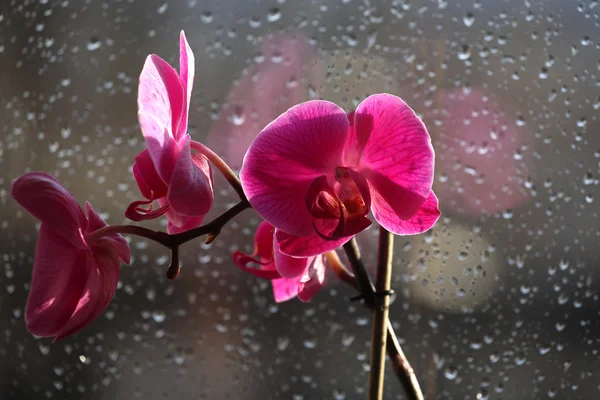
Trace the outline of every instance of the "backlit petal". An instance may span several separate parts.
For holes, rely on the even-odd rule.
[[[203,155],[199,155],[192,156],[190,146],[190,137],[187,135],[179,157],[175,165],[169,186],[167,199],[173,211],[179,214],[188,216],[203,217],[210,209],[212,205],[214,196],[213,191],[212,173],[207,159]]]
[[[92,250],[92,260],[87,281],[81,297],[73,314],[67,323],[57,334],[54,341],[56,341],[73,334],[82,329],[98,317],[106,308],[114,296],[119,278],[120,266],[120,262],[118,257],[112,249],[101,247],[94,247]]]
[[[86,247],[81,237],[80,229],[85,229],[87,223],[81,208],[73,196],[61,185],[57,179],[47,173],[39,172],[31,172],[20,177],[13,183],[11,194],[14,199],[31,214],[66,240],[72,245],[82,249]]]
[[[308,266],[311,260],[308,258],[303,257],[301,258],[297,258],[291,257],[282,253],[279,248],[276,238],[278,230],[277,229],[273,241],[274,255],[275,267],[282,277],[287,278],[295,278],[301,276],[304,272]]]
[[[166,196],[167,192],[167,187],[156,171],[153,161],[147,148],[145,149],[135,157],[135,163],[133,167],[133,171],[134,177],[142,195],[147,199],[155,199]]]
[[[166,61],[155,55],[151,55],[147,57],[139,81],[138,104],[138,117],[142,132],[146,140],[147,146],[157,171],[163,181],[169,182],[173,168],[179,153],[173,132],[177,132],[183,115],[186,98],[182,84],[177,73]]]
[[[111,234],[103,236],[94,243],[87,243],[93,247],[98,247],[98,246],[106,248],[111,251],[126,264],[130,264],[130,250],[126,239],[119,234]],[[109,225],[95,212],[90,203],[86,201],[86,213],[88,220],[88,227],[86,233],[88,234]]]
[[[265,127],[247,151],[240,174],[242,185],[251,205],[265,220],[277,228],[294,235],[303,236],[311,234],[314,230],[305,202],[305,197],[309,186],[316,177],[325,174],[332,174],[335,167],[341,164],[342,153],[349,125],[347,117],[343,110],[335,104],[325,101],[309,101],[291,108]]]
[[[42,223],[39,233],[36,249],[31,283],[25,313],[25,319],[28,330],[35,335],[44,337],[55,336],[65,325],[73,313],[83,293],[89,274],[89,259],[86,250],[77,249],[59,235],[49,225]]]
[[[298,297],[301,301],[306,302],[312,298],[322,286],[325,278],[325,265],[323,256],[317,256],[305,271],[300,280],[298,287]]]
[[[294,257],[307,257],[319,255],[335,249],[341,246],[353,237],[353,235],[340,238],[336,240],[325,240],[318,236],[316,233],[312,235],[303,237],[299,237],[291,235],[279,230],[276,230],[275,238],[278,243],[280,251],[284,254]]]
[[[298,292],[298,286],[300,282],[301,277],[291,278],[292,279],[283,278],[275,279],[271,282],[275,301],[278,303],[290,300],[297,296]]]
[[[384,201],[373,206],[373,213],[375,218],[384,228],[393,233],[399,235],[413,235],[422,233],[430,229],[437,221],[441,214],[438,208],[438,199],[432,190],[429,195],[416,214],[407,220],[402,220]],[[381,199],[374,197],[374,203]]]
[[[187,41],[184,31],[181,31],[180,36],[180,79],[186,96],[186,100],[184,104],[184,109],[178,131],[174,131],[175,140],[179,141],[181,137],[187,133],[189,107],[193,85],[195,72],[195,60],[194,55]]]
[[[371,95],[359,105],[354,116],[355,124],[357,149],[360,159],[358,172],[362,172],[372,186],[385,201],[387,205],[403,219],[409,219],[415,214],[430,192],[433,180],[434,154],[429,135],[423,123],[409,106],[398,97],[387,94]]]

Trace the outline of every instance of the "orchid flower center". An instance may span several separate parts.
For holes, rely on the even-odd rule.
[[[332,179],[324,175],[317,178],[311,183],[305,199],[307,208],[312,218],[312,222],[317,234],[326,240],[335,240],[356,234],[372,223],[366,218],[370,205],[370,193],[366,179],[360,174],[347,167],[336,167]]]

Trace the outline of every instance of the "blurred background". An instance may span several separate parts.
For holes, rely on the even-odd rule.
[[[123,212],[130,202],[141,198],[131,172],[133,158],[144,146],[136,115],[137,80],[147,54],[156,53],[177,67],[179,31],[184,29],[196,57],[196,74],[190,113],[190,135],[209,145],[237,170],[248,145],[263,126],[295,103],[316,98],[334,101],[349,111],[371,93],[388,92],[403,97],[426,122],[436,151],[435,189],[444,215],[434,229],[421,236],[396,238],[393,286],[397,293],[390,315],[428,399],[588,399],[600,397],[600,215],[600,123],[600,8],[597,1],[535,0],[411,0],[268,0],[104,0],[1,0],[0,5],[0,289],[0,399],[365,399],[369,363],[370,313],[348,299],[356,293],[328,275],[326,285],[311,302],[274,303],[269,283],[240,272],[230,260],[233,250],[252,251],[252,237],[259,220],[252,210],[237,217],[210,247],[197,240],[182,247],[182,272],[175,282],[164,278],[169,256],[161,246],[135,237],[131,240],[133,263],[122,268],[118,291],[104,315],[79,333],[54,344],[48,339],[36,339],[26,331],[23,316],[33,260],[37,225],[9,197],[11,181],[27,171],[42,170],[56,175],[81,203],[88,199],[110,224],[126,223]],[[237,196],[219,176],[213,216],[231,207]],[[358,235],[365,261],[373,267],[376,251],[375,229]],[[385,398],[403,399],[402,389],[388,369]],[[145,225],[165,229],[163,220]]]

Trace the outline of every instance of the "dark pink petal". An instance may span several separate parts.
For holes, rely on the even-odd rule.
[[[336,240],[324,240],[316,234],[310,236],[300,237],[291,235],[276,229],[275,238],[278,243],[281,253],[294,257],[309,257],[319,255],[335,249],[341,246],[350,240],[353,236],[342,237]]]
[[[86,247],[81,237],[80,229],[84,229],[87,223],[81,208],[73,196],[61,185],[57,179],[47,173],[39,172],[31,172],[20,177],[13,183],[11,194],[14,199],[31,214],[66,240],[72,245],[82,249]]]
[[[174,212],[183,215],[190,216],[203,217],[211,208],[214,196],[212,174],[208,160],[204,156],[199,154],[192,156],[190,146],[190,136],[186,135],[185,141],[181,149],[180,155],[175,165],[169,186],[167,200]]]
[[[437,221],[441,214],[438,208],[438,199],[432,190],[426,200],[414,216],[407,220],[403,220],[390,208],[383,202],[376,205],[374,204],[380,200],[374,197],[373,213],[375,218],[384,228],[393,233],[399,235],[413,235],[422,233],[430,229]]]
[[[300,280],[298,287],[298,297],[301,301],[306,302],[310,300],[322,286],[325,278],[325,265],[323,256],[317,256],[305,271]]]
[[[194,55],[187,41],[184,31],[181,31],[180,36],[180,73],[179,73],[184,92],[186,93],[186,100],[184,104],[184,110],[182,114],[181,122],[177,131],[173,131],[176,142],[179,141],[181,137],[187,133],[189,108],[195,72],[195,62]]]
[[[297,296],[298,292],[298,287],[300,280],[300,276],[295,278],[289,279],[285,278],[275,279],[271,282],[275,301],[279,303],[290,300]]]
[[[281,278],[281,275],[276,271],[274,262],[271,260],[259,260],[252,256],[243,253],[237,250],[233,255],[234,264],[244,271],[263,279],[269,279],[269,280]]]
[[[126,264],[130,264],[130,249],[127,240],[119,234],[111,234],[103,236],[93,243],[87,243],[90,247],[101,247],[106,248],[111,251]],[[86,235],[109,225],[95,212],[90,203],[86,201],[86,213],[88,220],[88,227],[86,233]]]
[[[257,228],[254,239],[254,249],[255,255],[261,258],[268,260],[272,260],[274,256],[273,249],[273,245],[274,227],[265,221],[262,221]]]
[[[158,174],[156,170],[148,149],[145,149],[135,157],[135,163],[133,167],[133,171],[134,177],[143,196],[147,199],[155,199],[166,196],[168,188]]]
[[[166,213],[167,221],[167,232],[170,234],[174,234],[183,232],[199,227],[202,223],[204,216],[196,217],[192,217],[179,214],[174,211],[169,207]],[[164,206],[166,203],[164,199],[159,199],[159,205]]]
[[[177,143],[174,138],[174,132],[178,131],[180,122],[183,116],[186,96],[177,72],[165,61],[155,55],[149,55],[146,61],[139,79],[138,106],[138,117],[142,132],[145,138],[148,149],[158,173],[164,182],[170,181],[172,171],[179,154]]]
[[[133,202],[129,205],[125,212],[125,217],[133,221],[138,221],[155,219],[161,216],[167,212],[171,207],[167,204],[155,210],[152,210],[153,206],[153,200],[142,200]],[[147,208],[143,208],[142,206],[148,206]]]
[[[358,107],[355,113],[356,149],[359,159],[359,172],[363,173],[372,186],[385,201],[387,205],[398,214],[401,219],[409,219],[415,214],[430,192],[433,180],[434,154],[429,135],[423,123],[409,106],[396,96],[385,94],[379,94],[368,97]]]
[[[305,204],[305,197],[312,180],[324,174],[332,174],[335,167],[341,165],[342,152],[348,129],[348,119],[343,110],[335,104],[325,101],[309,101],[291,108],[265,127],[247,151],[240,174],[242,185],[250,203],[263,218],[277,228],[298,236],[306,236],[314,231],[309,213]]]
[[[94,247],[92,250],[89,275],[84,290],[75,310],[66,325],[56,334],[55,341],[71,335],[82,329],[98,317],[106,308],[114,296],[119,278],[120,268],[120,262],[117,254],[111,249],[99,247]]]
[[[27,328],[32,334],[45,337],[54,336],[63,328],[73,313],[83,293],[89,274],[89,268],[86,264],[90,261],[87,251],[76,248],[56,233],[49,225],[42,223],[40,229],[37,243],[31,284],[26,306],[25,317]]]
[[[277,232],[282,232],[277,229],[273,239],[274,259],[275,267],[282,277],[287,278],[297,278],[303,274],[311,260],[309,258],[303,257],[299,258],[291,257],[282,253],[279,248],[278,244],[276,240]]]

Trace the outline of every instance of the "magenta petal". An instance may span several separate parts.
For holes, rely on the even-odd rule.
[[[143,196],[147,199],[154,199],[166,196],[168,188],[158,174],[156,170],[148,149],[145,149],[135,157],[135,163],[133,167],[133,171],[134,177]]]
[[[174,131],[174,136],[176,141],[179,141],[181,137],[187,133],[189,108],[195,72],[195,60],[194,55],[187,41],[184,31],[181,31],[180,36],[180,79],[186,96],[186,100],[184,104],[184,109],[179,127],[177,131]]]
[[[278,230],[277,229],[273,239],[274,257],[275,267],[282,277],[287,278],[295,278],[302,275],[308,266],[310,259],[305,257],[297,258],[283,254],[280,250],[276,239]]]
[[[211,208],[214,196],[213,191],[212,173],[208,162],[204,156],[200,156],[193,159],[190,147],[190,138],[188,134],[185,142],[181,149],[181,154],[175,165],[169,186],[169,190],[167,199],[172,209],[179,214],[189,216],[203,217]]]
[[[309,257],[319,255],[335,249],[341,246],[350,240],[353,236],[342,237],[336,240],[325,240],[321,238],[316,234],[303,237],[299,237],[291,235],[279,230],[276,230],[275,237],[278,243],[281,253],[294,257]]]
[[[109,249],[103,248],[93,248],[89,274],[86,284],[81,297],[73,314],[67,323],[56,335],[54,341],[56,341],[73,334],[82,329],[98,317],[106,308],[114,296],[118,282],[120,269],[120,263],[114,252]]]
[[[335,167],[341,164],[341,157],[349,125],[347,117],[343,110],[335,104],[325,101],[310,101],[292,107],[264,128],[247,151],[240,173],[242,185],[251,205],[265,220],[277,228],[298,236],[306,236],[314,231],[309,213],[304,202],[308,187],[315,178],[324,174],[332,174]]]
[[[233,255],[234,263],[242,270],[262,279],[268,279],[270,280],[280,278],[281,276],[276,270],[273,261],[264,262],[242,252],[236,251]]]
[[[172,171],[179,154],[174,134],[178,129],[183,116],[186,96],[177,72],[165,61],[155,55],[150,55],[146,60],[139,81],[138,104],[138,117],[142,132],[146,140],[147,146],[157,171],[165,183],[169,182]]]
[[[119,234],[112,234],[103,236],[94,243],[87,243],[91,246],[100,246],[113,251],[117,258],[120,258],[124,263],[129,264],[130,262],[130,249],[127,240]],[[86,234],[92,233],[92,232],[109,225],[95,212],[90,203],[86,201],[86,214],[89,222]]]
[[[373,207],[373,213],[375,218],[384,228],[393,233],[399,235],[413,235],[422,233],[430,229],[437,221],[441,214],[438,208],[438,199],[432,190],[428,197],[414,216],[407,220],[400,219],[396,213],[392,209],[380,206]]]
[[[362,172],[372,186],[391,208],[403,219],[408,219],[415,214],[430,192],[433,180],[434,154],[429,135],[423,123],[409,106],[398,97],[387,94],[369,96],[358,107],[355,113],[355,125],[357,149],[360,159],[358,172]]]
[[[31,284],[26,306],[25,317],[27,328],[32,334],[45,337],[54,336],[62,329],[73,313],[84,290],[88,276],[88,268],[85,263],[89,260],[85,250],[76,249],[46,224],[42,222],[37,243]]]
[[[272,282],[272,287],[275,301],[278,303],[290,300],[297,296],[298,292],[298,286],[300,281],[300,277],[299,277],[289,279],[285,278],[274,279]]]
[[[257,256],[266,259],[272,260],[274,256],[273,249],[273,245],[274,227],[267,222],[262,221],[257,228],[254,239],[254,251]]]
[[[57,179],[47,173],[39,172],[32,172],[19,177],[13,184],[11,194],[14,199],[33,216],[49,227],[74,246],[81,248],[86,248],[78,230],[86,228],[86,220],[81,208],[73,196],[61,185]]]
[[[301,301],[306,302],[310,300],[322,286],[325,278],[325,265],[323,256],[317,256],[305,271],[300,280],[298,287],[298,297]]]

